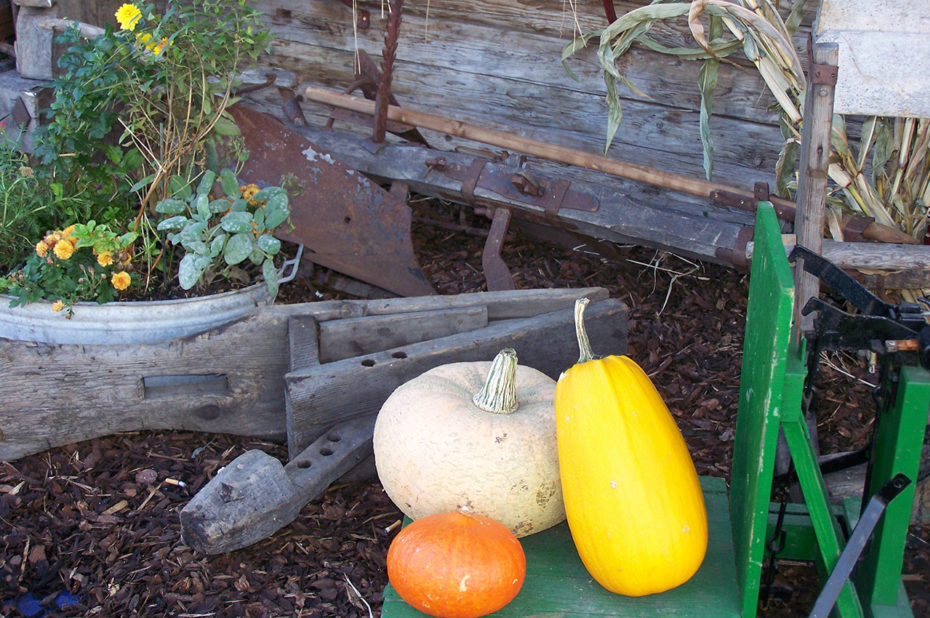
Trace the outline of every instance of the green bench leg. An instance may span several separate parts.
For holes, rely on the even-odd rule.
[[[922,368],[907,366],[901,368],[894,405],[879,417],[873,447],[871,475],[865,496],[870,496],[896,474],[903,473],[914,482],[890,503],[875,530],[871,547],[859,565],[856,578],[857,586],[866,606],[873,606],[873,613],[878,613],[878,606],[897,607],[906,537],[909,527],[921,457],[922,445],[930,407],[930,374]]]

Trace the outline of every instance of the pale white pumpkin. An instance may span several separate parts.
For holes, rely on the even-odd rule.
[[[413,519],[460,509],[500,521],[519,538],[545,529],[565,520],[559,472],[554,409],[555,381],[536,369],[519,365],[513,349],[505,349],[491,362],[462,362],[438,366],[396,388],[381,408],[375,424],[373,443],[377,474],[387,494],[403,513]]]

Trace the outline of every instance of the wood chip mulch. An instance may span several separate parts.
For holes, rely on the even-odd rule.
[[[305,507],[297,521],[252,547],[220,556],[198,555],[180,541],[178,512],[217,471],[248,449],[259,448],[285,461],[286,447],[245,437],[177,432],[140,432],[102,437],[0,464],[0,616],[246,616],[363,617],[380,615],[381,593],[387,580],[383,561],[401,515],[373,478],[339,484]],[[634,247],[620,247],[611,257],[602,257],[577,241],[574,247],[543,242],[515,230],[508,234],[503,254],[519,288],[601,285],[630,306],[629,353],[653,379],[679,423],[701,474],[728,477],[733,439],[748,278],[735,270]],[[480,258],[488,221],[454,205],[422,200],[413,202],[416,216],[431,223],[415,223],[414,240],[422,267],[441,295],[484,290]],[[818,428],[824,451],[851,450],[867,442],[872,414],[868,388],[827,367],[824,372]],[[779,565],[773,593],[759,614],[769,616],[806,615],[818,588],[810,564]],[[930,616],[930,526],[914,526],[908,539],[903,576],[915,615]],[[346,296],[305,277],[282,288],[282,303]],[[869,377],[849,359],[837,359],[837,367]]]

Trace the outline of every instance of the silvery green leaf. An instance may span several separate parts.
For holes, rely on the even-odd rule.
[[[214,237],[210,244],[210,249],[209,254],[212,259],[220,255],[223,251],[228,237],[227,234],[221,232],[216,236]]]
[[[157,202],[155,209],[156,213],[175,215],[185,212],[187,207],[187,203],[181,200],[172,198],[168,198]]]
[[[199,221],[194,221],[188,220],[188,224],[180,231],[179,236],[180,240],[185,246],[189,243],[200,240],[202,236],[203,232],[206,228],[206,223]]]
[[[252,228],[252,217],[251,213],[240,211],[234,211],[225,215],[221,220],[221,226],[223,230],[232,233],[236,233],[251,232]]]
[[[183,229],[188,220],[185,216],[175,216],[163,220],[157,224],[157,230],[162,231],[180,230]]]
[[[277,296],[279,285],[277,272],[272,259],[269,258],[265,260],[262,266],[262,270],[263,274],[269,294],[273,298]]]
[[[209,203],[209,208],[211,212],[215,214],[217,213],[224,212],[231,209],[232,204],[229,200],[223,199],[219,199],[213,200]]]
[[[247,232],[236,234],[230,237],[227,242],[223,253],[224,259],[228,265],[235,265],[247,259],[255,247],[253,234]]]
[[[227,168],[226,168],[221,171],[220,177],[223,190],[226,194],[231,197],[239,195],[239,183],[233,171]]]
[[[194,205],[195,206],[198,218],[205,221],[211,217],[212,213],[209,207],[209,197],[205,194],[199,194],[195,200]]]
[[[275,255],[280,251],[281,245],[281,241],[269,234],[261,234],[258,239],[258,247],[264,252],[270,255]]]
[[[249,260],[255,265],[261,265],[266,258],[265,253],[256,245],[249,257]]]
[[[208,257],[194,254],[186,254],[182,259],[179,265],[179,283],[183,289],[188,290],[194,287],[197,283],[205,270],[209,265],[211,261]]]
[[[199,239],[182,239],[182,244],[187,254],[194,254],[202,256],[209,256],[209,247],[204,241]]]
[[[230,207],[231,210],[237,212],[244,212],[248,210],[248,203],[246,199],[239,197],[241,198],[234,199]]]
[[[197,192],[200,195],[209,195],[212,189],[216,179],[216,173],[211,170],[207,170],[202,176],[198,185]]]
[[[272,230],[287,220],[290,214],[290,209],[288,203],[288,198],[286,192],[279,188],[279,191],[272,194],[267,200],[264,206],[264,215],[265,219],[264,224],[266,229]]]
[[[256,229],[262,230],[265,229],[265,217],[266,213],[263,208],[257,208],[252,212],[253,220],[256,225]]]

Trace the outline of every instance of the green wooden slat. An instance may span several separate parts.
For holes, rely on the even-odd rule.
[[[786,364],[781,424],[816,538],[817,558],[824,572],[832,571],[842,551],[844,543],[843,534],[829,501],[827,488],[819,468],[806,421],[802,412],[802,396],[805,368],[800,349],[792,348]],[[836,610],[842,617],[861,618],[864,614],[853,583],[848,580],[836,602]]]
[[[740,603],[738,592],[734,585],[735,569],[725,480],[719,478],[701,477],[708,514],[709,532],[709,547],[704,562],[696,575],[682,586],[661,594],[635,598],[610,593],[590,577],[577,554],[566,523],[521,539],[527,559],[527,577],[521,592],[513,602],[492,616],[499,618],[527,618],[531,616],[658,616],[704,616],[713,617],[738,616]],[[389,585],[385,592],[382,616],[386,618],[408,618],[425,616],[402,601]]]
[[[793,277],[786,257],[776,216],[771,204],[761,201],[757,213],[741,372],[739,400],[731,478],[731,494],[730,505],[737,566],[736,581],[742,593],[742,611],[744,616],[752,616],[756,613],[765,549],[766,533],[781,409],[794,299]]]

